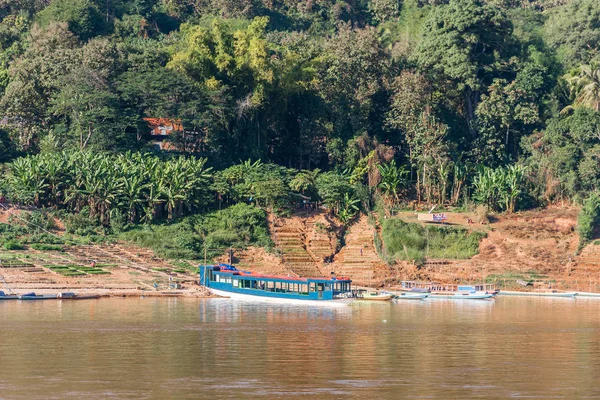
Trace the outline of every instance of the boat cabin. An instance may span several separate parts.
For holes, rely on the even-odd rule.
[[[344,278],[302,278],[287,276],[281,276],[263,275],[241,270],[227,264],[201,266],[199,268],[200,279],[199,284],[212,289],[233,293],[280,298],[318,300],[330,300],[351,293],[351,280]]]
[[[458,291],[465,292],[493,292],[497,290],[495,284],[488,284],[484,283],[476,284],[462,284],[458,285],[454,284],[444,284],[437,282],[415,281],[402,281],[401,286],[403,290],[418,291],[433,291],[437,292],[450,291],[454,292]]]

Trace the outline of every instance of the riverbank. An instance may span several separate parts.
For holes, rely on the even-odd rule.
[[[271,235],[280,235],[276,253],[269,253],[264,249],[251,247],[235,251],[233,262],[242,268],[265,274],[287,274],[311,270],[311,276],[319,275],[326,276],[332,271],[338,276],[349,276],[358,286],[392,286],[402,280],[419,280],[446,283],[489,282],[507,290],[522,289],[517,281],[528,281],[537,289],[600,292],[600,246],[593,242],[576,255],[579,239],[576,232],[577,208],[555,208],[492,216],[487,224],[473,223],[475,216],[468,213],[447,213],[450,226],[486,232],[486,237],[480,241],[478,254],[470,259],[428,258],[422,266],[404,262],[388,265],[380,259],[373,241],[381,218],[398,218],[410,223],[421,223],[414,212],[404,212],[389,216],[378,216],[374,223],[363,216],[347,228],[342,247],[334,247],[337,237],[326,216],[317,212],[278,221],[283,227],[272,224]],[[36,246],[29,234],[22,249],[0,250],[0,275],[4,276],[6,286],[18,292],[34,291],[42,293],[63,291],[118,296],[207,296],[198,284],[197,266],[204,260],[167,260],[159,257],[151,250],[122,241],[89,244],[77,243],[70,238],[60,245]],[[28,211],[12,209],[10,214],[0,211],[0,222],[14,224],[9,215]],[[67,237],[58,220],[52,234],[59,238]],[[329,263],[315,261],[321,253],[333,261]],[[295,247],[291,247],[288,237],[301,237]],[[230,256],[226,254],[215,261],[227,262]]]

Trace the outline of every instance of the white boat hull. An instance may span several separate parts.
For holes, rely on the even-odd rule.
[[[351,298],[328,300],[309,300],[291,299],[271,297],[250,295],[235,293],[213,289],[214,288],[209,288],[210,292],[215,295],[241,301],[256,302],[275,304],[282,304],[306,306],[333,307],[346,307],[355,300]]]
[[[569,298],[573,298],[578,294],[575,292],[529,292],[507,291],[500,291],[497,295],[510,296],[517,296],[540,297],[552,297]]]
[[[485,292],[469,293],[455,293],[449,292],[451,293],[431,293],[429,298],[434,299],[439,299],[462,300],[479,300],[490,299],[494,298],[494,294],[490,294]]]
[[[392,294],[394,300],[402,300],[400,299],[409,300],[420,300],[425,299],[429,297],[429,293],[409,292],[385,292]]]
[[[577,292],[577,297],[585,297],[596,298],[600,298],[600,293],[588,292]]]

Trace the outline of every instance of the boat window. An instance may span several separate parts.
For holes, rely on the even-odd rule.
[[[236,279],[234,279],[233,282],[233,287],[238,287],[238,282],[240,282]]]
[[[300,290],[301,294],[306,295],[308,295],[308,284],[301,284],[300,286]]]

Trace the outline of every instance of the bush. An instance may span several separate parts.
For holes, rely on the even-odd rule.
[[[62,246],[58,245],[45,244],[41,243],[34,243],[29,246],[29,247],[36,250],[45,251],[62,251],[64,250]]]
[[[221,254],[226,248],[242,248],[251,245],[269,248],[273,245],[267,229],[266,213],[261,209],[252,205],[240,203],[226,209],[201,216],[188,217],[177,223],[138,227],[138,228],[120,234],[119,238],[133,242],[138,245],[153,249],[159,256],[169,259],[198,259],[203,258],[205,244],[209,252],[210,257]]]
[[[66,232],[70,234],[74,234],[80,236],[90,236],[97,235],[99,226],[97,219],[92,219],[86,216],[84,212],[73,214],[68,215],[64,220]]]
[[[581,210],[578,216],[578,230],[580,237],[580,248],[586,243],[594,238],[595,231],[597,226],[600,222],[600,197],[594,193],[585,201]]]
[[[12,240],[9,240],[4,243],[3,248],[6,250],[24,250],[25,248],[20,242]]]
[[[388,261],[403,260],[421,264],[426,257],[435,258],[469,259],[478,253],[480,240],[486,236],[483,232],[469,232],[468,230],[449,227],[431,226],[424,227],[415,223],[407,223],[399,219],[389,219],[384,221],[382,228],[382,234]]]
[[[40,234],[36,234],[32,235],[28,238],[28,242],[33,243],[39,243],[59,245],[65,243],[63,239],[57,236],[46,233],[42,233]]]

